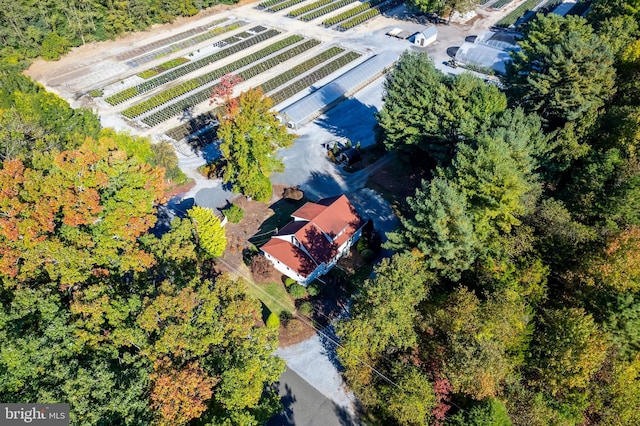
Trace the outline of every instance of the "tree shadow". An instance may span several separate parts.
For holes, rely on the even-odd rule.
[[[183,199],[178,196],[172,198],[165,204],[158,207],[156,216],[157,220],[155,225],[150,231],[153,235],[159,238],[171,229],[171,223],[176,217],[181,218],[185,218],[187,215],[187,211],[194,206],[194,198]]]
[[[339,339],[335,332],[335,328],[332,324],[323,329],[321,334],[319,334],[319,338],[323,348],[323,353],[335,368],[339,372],[345,371],[340,361],[336,350],[338,345]]]
[[[376,141],[377,123],[376,114],[378,111],[376,107],[372,105],[368,105],[353,97],[346,98],[342,97],[340,104],[330,110],[315,120],[319,126],[338,138],[342,138],[349,139],[355,147],[357,142],[361,142],[363,146],[373,145]]]
[[[356,421],[351,413],[344,407],[334,404],[334,411],[341,425],[346,426],[352,426],[361,425],[361,423]]]
[[[275,213],[261,223],[260,226],[255,234],[249,238],[249,242],[255,245],[261,245],[268,241],[269,237],[276,234],[291,221],[292,221],[291,214],[302,206],[308,200],[304,198],[300,200],[282,198],[277,201],[268,207]]]
[[[280,400],[283,408],[280,412],[269,420],[266,424],[266,426],[293,426],[295,425],[293,409],[293,405],[297,400],[293,394],[290,386],[286,384],[284,386],[284,395],[282,395]]]

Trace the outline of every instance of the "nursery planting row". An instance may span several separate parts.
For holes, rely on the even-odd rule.
[[[294,5],[300,3],[305,0],[287,0],[287,1],[280,3],[277,4],[269,8],[268,10],[272,12],[277,12],[281,10],[285,9]]]
[[[333,11],[343,7],[349,4],[354,2],[356,0],[340,0],[333,3],[331,3],[324,7],[303,15],[298,18],[306,22],[310,21]]]
[[[335,16],[326,19],[321,23],[326,27],[328,27],[336,24],[351,18],[381,3],[383,0],[371,0],[357,6],[347,10]]]
[[[494,9],[500,9],[504,7],[506,5],[512,2],[514,0],[498,0],[490,6]]]
[[[190,47],[229,31],[231,31],[246,25],[249,23],[242,21],[236,21],[234,22],[222,27],[216,27],[186,40],[169,45],[142,56],[137,56],[133,59],[125,63],[132,67],[136,67],[147,62],[157,59],[165,55],[185,48]]]
[[[339,47],[334,46],[329,49],[324,51],[310,59],[265,82],[261,86],[265,94],[288,82],[318,65],[336,56],[344,51],[344,49]]]
[[[271,95],[270,96],[274,103],[276,105],[291,97],[346,65],[360,57],[360,53],[350,51],[325,65],[317,70],[305,76],[286,87]]]
[[[218,19],[206,24],[161,40],[142,46],[141,49],[149,50],[159,48],[157,47],[173,45],[182,40],[187,39],[195,34],[205,33],[210,28],[229,20],[229,18],[221,18],[223,19]],[[123,61],[139,56],[139,49],[134,49],[134,50],[125,52],[116,56],[116,60]]]
[[[317,0],[317,1],[299,8],[293,10],[289,12],[287,16],[292,17],[296,17],[326,5],[334,1],[335,0]]]
[[[194,93],[151,114],[140,121],[150,126],[154,126],[181,113],[185,110],[207,100],[211,95],[215,86],[213,87],[207,87]],[[285,61],[302,53],[318,45],[320,42],[316,40],[310,40],[242,71],[237,74],[242,80],[248,80],[259,74],[279,65]],[[251,58],[247,57],[235,62],[233,67],[220,74],[218,78],[226,73],[231,72],[256,61],[259,57]],[[271,52],[272,53],[287,46],[283,46]],[[214,78],[210,80],[213,81],[217,78]],[[262,57],[268,56],[263,54]]]
[[[257,8],[259,9],[263,9],[268,8],[279,3],[283,2],[285,0],[267,0],[258,4]]]
[[[376,8],[372,8],[348,20],[343,22],[335,28],[340,31],[345,31],[355,26],[380,14],[380,10]]]
[[[339,24],[336,29],[340,31],[345,31],[358,25],[394,7],[397,3],[394,1],[389,1],[377,7],[372,8],[350,19]]]
[[[196,132],[206,126],[211,125],[213,126],[213,130],[217,129],[217,117],[219,113],[222,113],[223,107],[218,107],[200,115],[186,123],[180,125],[171,129],[164,134],[169,137],[177,141],[178,141]]]
[[[169,70],[169,69],[174,68],[187,62],[189,62],[189,58],[179,57],[161,64],[155,67],[141,72],[137,74],[140,77],[146,79],[153,77],[156,75]]]
[[[264,93],[267,93],[307,71],[335,56],[343,52],[345,50],[335,46],[322,52],[310,59],[283,73],[261,84]],[[217,116],[220,111],[220,107],[202,114],[188,122],[174,128],[165,134],[175,140],[180,140],[193,133],[199,130],[198,126],[203,127],[215,122]]]
[[[168,82],[179,78],[201,68],[270,38],[280,34],[278,30],[271,29],[244,40],[235,35],[222,41],[231,46],[222,50],[174,69],[155,78],[146,81],[140,84],[124,90],[104,99],[112,105],[117,105],[140,94],[150,91]]]
[[[529,10],[537,5],[541,0],[527,0],[516,8],[496,24],[497,26],[508,27],[513,24],[523,15]]]

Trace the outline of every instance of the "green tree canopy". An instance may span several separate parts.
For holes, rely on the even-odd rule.
[[[513,53],[514,60],[508,69],[506,82],[511,100],[514,104],[523,106],[527,111],[538,113],[543,119],[547,130],[561,132],[556,136],[555,163],[560,170],[566,169],[568,163],[588,152],[588,147],[581,139],[594,123],[606,102],[614,94],[615,70],[613,66],[613,53],[605,41],[595,33],[584,18],[571,16],[564,18],[554,14],[537,18],[528,25],[520,45],[522,50]]]
[[[198,244],[206,255],[212,257],[219,257],[223,254],[226,247],[226,238],[225,231],[221,224],[220,218],[214,214],[213,210],[203,207],[195,206],[188,211],[188,215],[194,223],[194,227],[198,237]]]
[[[271,100],[263,95],[260,88],[241,93],[237,107],[228,109],[225,117],[221,117],[221,121],[218,131],[218,136],[222,141],[220,149],[226,162],[223,179],[233,184],[234,190],[260,201],[268,201],[272,193],[269,177],[273,172],[282,170],[283,166],[274,153],[277,148],[286,147],[292,144],[294,136],[288,132],[285,126],[277,120],[275,114],[271,109],[273,105]]]
[[[384,142],[387,150],[399,150],[410,153],[420,150],[425,152],[433,160],[446,163],[450,160],[456,145],[461,139],[471,138],[479,131],[490,127],[494,116],[506,108],[506,99],[496,86],[486,84],[481,80],[469,74],[453,77],[448,77],[436,70],[431,60],[426,54],[405,52],[400,58],[395,69],[388,74],[385,82],[384,105],[378,116],[378,121],[384,133]]]

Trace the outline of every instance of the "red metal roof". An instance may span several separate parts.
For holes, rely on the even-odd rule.
[[[364,223],[345,195],[336,197],[326,198],[314,203],[308,202],[293,213],[292,217],[305,220],[291,222],[280,230],[278,236],[289,235],[294,235],[298,242],[305,248],[309,255],[293,244],[289,239],[273,238],[260,249],[269,254],[302,276],[307,276],[314,270],[316,265],[323,262],[328,263],[337,253],[338,248],[351,237]]]

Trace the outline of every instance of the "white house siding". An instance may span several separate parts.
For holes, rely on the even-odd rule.
[[[280,261],[269,254],[263,251],[264,256],[271,261],[274,267],[280,272],[296,281],[300,283],[304,282],[308,278],[303,277]]]

